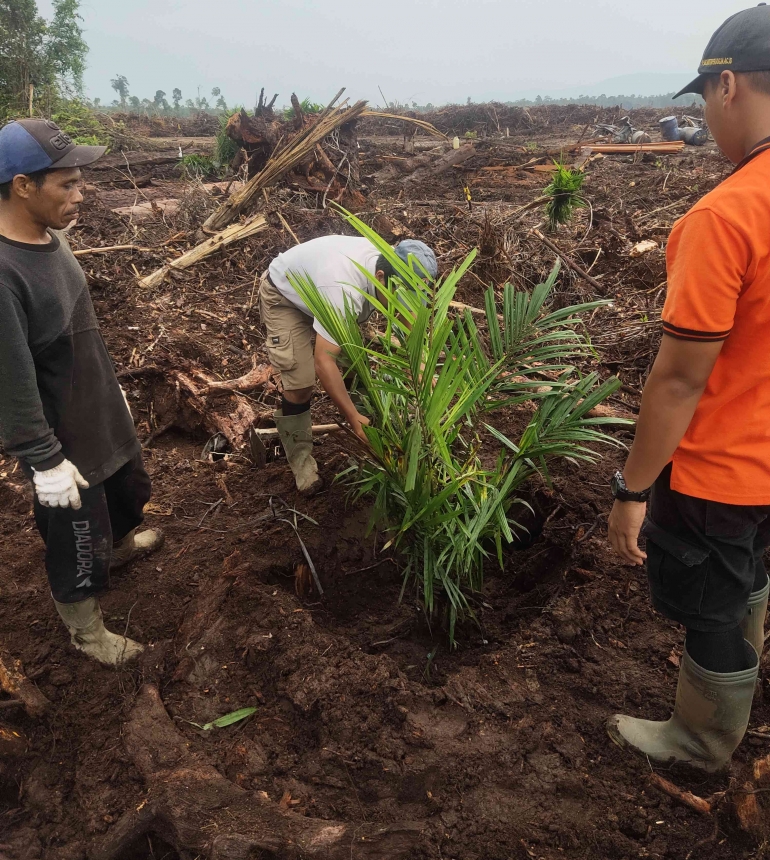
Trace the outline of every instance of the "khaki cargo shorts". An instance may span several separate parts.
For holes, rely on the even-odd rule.
[[[312,387],[315,382],[315,374],[313,340],[314,336],[313,318],[302,312],[279,292],[268,279],[266,271],[261,278],[259,297],[260,316],[266,331],[266,347],[269,359],[273,367],[280,372],[283,390],[295,390]]]

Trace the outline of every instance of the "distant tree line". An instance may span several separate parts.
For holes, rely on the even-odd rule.
[[[211,102],[207,96],[201,96],[199,89],[196,97],[185,99],[180,88],[173,88],[169,102],[168,93],[158,88],[153,98],[141,98],[130,94],[130,85],[126,76],[118,74],[110,83],[117,96],[109,106],[102,104],[99,98],[93,99],[93,104],[96,109],[118,109],[125,112],[145,113],[149,115],[184,115],[195,112],[212,111],[228,113],[230,109],[219,87],[214,87],[211,91]]]

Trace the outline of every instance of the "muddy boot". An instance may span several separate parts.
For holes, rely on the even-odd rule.
[[[104,627],[101,610],[98,601],[94,596],[83,601],[70,604],[62,604],[54,601],[57,611],[70,632],[72,645],[78,650],[106,665],[119,666],[139,655],[144,650],[144,646],[128,638],[111,633]]]
[[[318,492],[323,486],[323,482],[318,473],[317,465],[312,455],[312,447],[311,414],[309,410],[298,415],[285,416],[278,409],[274,414],[276,425],[289,463],[295,478],[297,489],[304,495],[311,496]]]
[[[764,628],[768,605],[768,596],[770,592],[770,578],[764,588],[751,594],[749,599],[747,613],[740,626],[745,639],[750,643],[761,658],[764,646],[765,636]]]
[[[668,721],[658,723],[616,714],[608,720],[607,730],[611,739],[619,746],[661,763],[683,762],[706,772],[715,772],[729,765],[732,754],[742,740],[748,724],[759,666],[758,660],[754,668],[738,672],[722,674],[703,669],[690,658],[685,647],[681,663],[674,713]]]
[[[164,535],[162,531],[155,529],[148,529],[138,533],[134,529],[119,541],[113,544],[110,566],[110,570],[115,570],[124,566],[136,558],[149,554],[162,547],[164,540]]]

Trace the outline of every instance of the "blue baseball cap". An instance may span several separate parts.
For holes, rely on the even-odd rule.
[[[422,241],[416,240],[404,240],[394,247],[394,251],[408,266],[410,254],[413,259],[411,264],[414,271],[422,277],[427,273],[433,281],[437,278],[438,270],[436,257],[432,249]]]
[[[76,145],[69,136],[50,120],[38,119],[24,119],[8,123],[0,129],[0,184],[4,184],[13,180],[14,176],[21,174],[26,175],[49,168],[60,169],[86,166],[93,163],[105,153],[106,146],[86,146]]]

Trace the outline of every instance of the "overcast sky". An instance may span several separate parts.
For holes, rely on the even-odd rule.
[[[727,16],[747,6],[745,2],[706,0],[646,0],[642,4],[603,0],[393,0],[380,3],[360,0],[82,0],[85,36],[90,48],[85,79],[88,95],[109,103],[115,96],[109,81],[120,73],[129,79],[131,94],[151,98],[157,89],[181,88],[185,99],[219,86],[228,102],[253,106],[259,87],[279,94],[278,104],[288,103],[291,92],[325,103],[344,85],[349,95],[382,104],[379,86],[389,101],[435,103],[512,99],[531,93],[547,94],[631,73],[682,73],[685,84],[694,73],[709,37]],[[42,15],[49,14],[51,0],[37,0]]]

